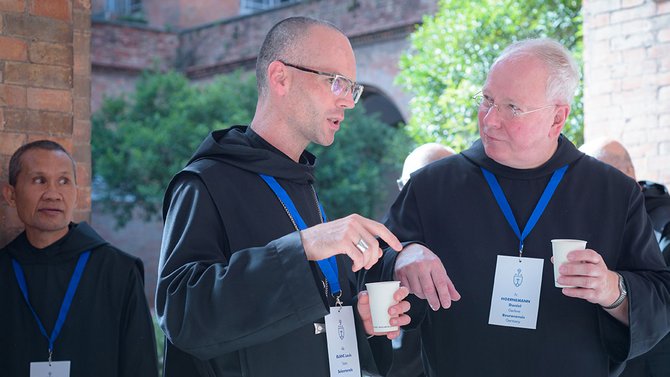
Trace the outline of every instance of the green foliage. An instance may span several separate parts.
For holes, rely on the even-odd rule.
[[[102,178],[105,188],[98,193],[104,209],[116,217],[118,226],[123,226],[131,217],[136,209],[147,221],[160,215],[164,190],[172,176],[182,168],[205,136],[212,130],[228,125],[248,123],[252,117],[256,102],[255,79],[251,77],[244,78],[238,73],[228,76],[222,76],[210,84],[201,86],[191,85],[183,75],[173,72],[162,74],[147,71],[137,82],[136,91],[127,98],[110,98],[105,100],[101,108],[92,118],[92,151],[94,176]]]
[[[344,113],[346,117],[332,145],[328,147],[313,145],[308,149],[318,157],[316,173],[319,197],[329,218],[338,218],[354,213],[373,218],[384,209],[379,206],[386,203],[387,195],[396,190],[395,179],[402,162],[411,149],[412,143],[400,129],[392,128],[380,121],[376,114],[368,115],[360,102],[355,108]],[[391,177],[390,172],[395,172]]]
[[[164,191],[172,176],[184,166],[202,140],[211,130],[224,128],[236,124],[248,124],[252,118],[257,99],[255,79],[252,74],[245,77],[238,73],[221,77],[209,84],[200,86],[192,85],[183,75],[173,72],[165,74],[146,72],[138,81],[135,92],[124,98],[110,98],[105,100],[101,109],[93,117],[92,148],[94,175],[105,185],[96,193],[105,210],[115,216],[118,226],[123,226],[134,215],[142,215],[146,221],[160,216]],[[402,131],[383,124],[375,117],[368,116],[359,104],[355,109],[348,112],[333,146],[326,148],[315,146],[308,148],[317,154],[319,195],[330,218],[336,218],[354,212],[367,216],[373,216],[380,203],[384,203],[384,193],[388,191],[389,170],[397,170],[410,144],[406,139],[402,140]]]
[[[582,35],[581,0],[530,0],[526,1],[510,0],[440,0],[438,14],[424,18],[424,23],[412,34],[411,51],[402,56],[400,63],[401,71],[396,81],[415,96],[410,103],[412,117],[407,129],[412,138],[419,144],[432,141],[441,142],[458,150],[466,149],[477,137],[477,108],[471,99],[484,84],[489,67],[506,46],[515,41],[534,37],[551,37],[561,42],[572,51],[577,61],[581,63],[582,53]],[[583,120],[582,91],[580,85],[574,101],[570,117],[563,131],[566,136],[577,144],[583,143]]]

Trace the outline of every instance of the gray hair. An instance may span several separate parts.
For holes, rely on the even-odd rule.
[[[546,88],[546,96],[549,101],[562,101],[566,104],[571,104],[577,87],[579,83],[580,74],[578,65],[569,50],[560,43],[555,40],[548,38],[538,38],[536,39],[528,39],[516,42],[508,46],[494,62],[491,69],[498,63],[506,59],[523,55],[530,55],[538,58],[544,63],[548,71],[548,76]]]
[[[256,65],[256,70],[257,86],[259,97],[264,97],[267,84],[267,71],[268,67],[273,61],[280,60],[287,60],[288,63],[297,64],[301,64],[303,57],[299,52],[298,48],[305,37],[309,35],[308,28],[318,25],[327,27],[335,30],[343,34],[341,30],[329,22],[307,17],[290,17],[279,22],[272,27],[266,36],[258,55]]]
[[[76,183],[76,168],[74,159],[68,151],[60,144],[49,140],[39,140],[24,145],[18,148],[14,153],[10,159],[9,166],[9,183],[11,186],[15,186],[21,169],[23,155],[27,152],[34,149],[39,149],[51,151],[58,151],[64,153],[71,160],[72,164],[75,183]]]

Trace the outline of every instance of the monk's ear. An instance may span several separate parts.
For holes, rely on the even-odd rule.
[[[2,194],[5,200],[11,207],[15,207],[15,201],[16,203],[15,196],[15,188],[9,184],[5,184],[2,189]]]
[[[567,119],[571,109],[570,105],[556,105],[556,111],[554,115],[553,122],[552,126],[550,130],[550,137],[555,138],[553,137],[558,137],[564,127],[565,123]]]
[[[291,78],[289,74],[288,67],[279,61],[274,61],[269,64],[267,74],[268,81],[269,91],[278,95],[285,95],[288,91],[290,87],[291,82]]]

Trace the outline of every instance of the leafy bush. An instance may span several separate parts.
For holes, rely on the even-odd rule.
[[[173,72],[165,73],[145,72],[138,81],[135,92],[126,97],[108,98],[93,117],[92,140],[93,171],[100,188],[94,194],[103,205],[104,210],[114,215],[118,226],[122,226],[136,213],[148,220],[159,217],[165,188],[172,176],[184,166],[202,140],[210,131],[236,124],[248,124],[253,116],[257,98],[255,77],[238,73],[220,77],[209,84],[193,85],[183,75]],[[320,197],[330,218],[336,218],[354,212],[367,216],[375,215],[386,195],[385,184],[389,170],[397,169],[407,150],[408,141],[402,142],[402,131],[383,124],[376,117],[367,115],[359,104],[354,110],[349,111],[333,146],[326,148],[315,146],[308,148],[318,156],[317,178]]]
[[[118,225],[123,225],[130,219],[136,209],[147,221],[160,215],[164,190],[172,176],[183,167],[205,136],[213,129],[223,128],[225,124],[247,123],[251,118],[256,99],[254,78],[242,78],[239,73],[229,76],[222,76],[210,85],[200,86],[191,85],[183,75],[173,72],[162,74],[154,72],[145,72],[137,82],[135,91],[127,98],[121,97],[105,99],[101,108],[92,118],[92,142],[93,174],[104,183],[98,194],[105,210],[115,215]]]
[[[410,104],[411,116],[407,129],[412,138],[419,143],[438,141],[459,150],[466,148],[477,138],[477,108],[471,99],[483,86],[489,67],[506,46],[515,41],[535,37],[551,37],[561,42],[572,51],[576,59],[581,63],[582,49],[582,37],[581,0],[530,0],[526,1],[510,0],[440,0],[438,12],[433,16],[424,17],[424,24],[412,34],[410,51],[403,55],[400,62],[401,70],[396,82],[415,95]],[[581,84],[563,133],[575,143],[581,144],[583,140],[583,118]]]
[[[390,193],[396,190],[395,180],[402,162],[413,145],[411,141],[401,130],[390,127],[379,120],[376,114],[368,115],[360,102],[355,108],[346,112],[344,122],[332,145],[328,147],[313,145],[308,149],[318,157],[316,173],[319,197],[329,218],[334,219],[354,213],[373,218],[379,217],[387,208],[383,208]]]

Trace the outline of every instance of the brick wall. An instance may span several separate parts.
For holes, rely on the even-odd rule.
[[[670,0],[588,0],[583,2],[584,26],[584,73],[585,141],[605,137],[618,139],[628,148],[634,161],[638,179],[650,179],[670,185]]]
[[[153,27],[163,28],[167,30],[176,30],[201,25],[219,20],[223,18],[231,18],[239,15],[240,5],[240,0],[142,0],[142,12],[145,20],[148,26]],[[105,4],[107,0],[92,0],[92,14],[97,18],[103,18],[106,10]]]
[[[90,23],[90,0],[2,0],[0,4],[0,165],[0,185],[7,184],[7,169],[10,156],[22,144],[44,138],[59,142],[72,153],[76,161],[79,187],[79,197],[75,215],[77,221],[88,219],[90,215]],[[0,198],[0,247],[11,240],[22,228],[15,211]]]
[[[134,91],[135,80],[142,70],[152,68],[163,70],[174,68],[177,61],[179,44],[177,34],[160,30],[156,28],[140,26],[129,27],[127,24],[111,21],[96,20],[92,22],[91,37],[92,90],[91,97],[91,106],[94,111],[99,109],[102,99],[106,96],[111,97]]]
[[[364,43],[368,44],[372,41],[364,37],[409,27],[411,32],[414,25],[420,23],[424,15],[434,13],[437,8],[437,0],[406,1],[402,0],[377,1],[373,0],[361,0],[354,2],[330,0],[320,0],[301,3],[257,14],[222,21],[216,24],[185,30],[181,35],[182,64],[189,73],[198,75],[201,70],[214,69],[218,66],[254,59],[266,34],[272,25],[285,18],[298,15],[306,15],[330,21],[343,30],[355,46],[357,39],[363,38]],[[403,38],[409,34],[404,33]]]
[[[229,72],[237,68],[250,70],[254,68],[256,55],[266,33],[273,24],[284,18],[297,15],[308,15],[330,21],[342,29],[351,39],[357,58],[358,75],[357,80],[369,87],[375,87],[391,100],[407,121],[409,97],[393,84],[393,80],[398,71],[397,63],[400,56],[409,45],[407,38],[424,15],[434,13],[437,9],[437,0],[390,0],[386,1],[370,0],[359,0],[354,2],[334,0],[312,0],[248,16],[228,18],[229,10],[221,10],[221,21],[179,31],[170,32],[148,27],[131,27],[124,24],[94,21],[92,45],[93,83],[92,108],[98,110],[101,98],[105,95],[118,95],[132,89],[135,79],[141,70],[150,66],[153,61],[159,61],[163,67],[174,67],[195,80],[208,80],[217,74]],[[169,0],[170,4],[178,3],[183,10],[189,3],[191,8],[206,9],[195,1]],[[153,1],[147,0],[145,6],[149,9]],[[215,8],[211,8],[210,16],[215,14]],[[208,0],[201,0],[205,5]]]
[[[239,13],[240,0],[144,0],[143,5],[149,25],[177,30],[197,26],[217,21],[223,18],[229,18],[237,16]]]

